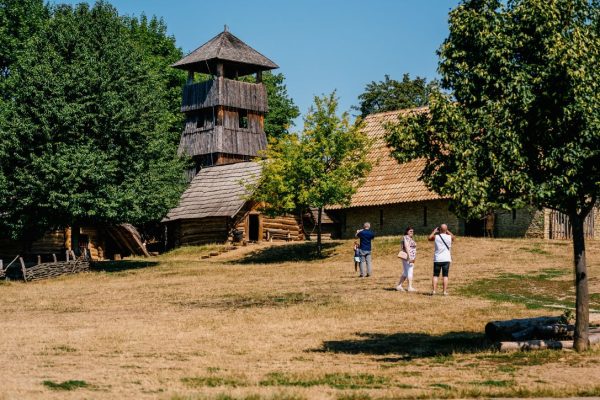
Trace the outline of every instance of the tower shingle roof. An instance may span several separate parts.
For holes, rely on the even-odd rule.
[[[226,30],[222,32],[183,58],[172,65],[173,67],[198,72],[212,74],[216,73],[216,65],[218,61],[225,62],[233,65],[238,71],[239,75],[245,75],[256,72],[278,68],[278,65],[260,53]]]

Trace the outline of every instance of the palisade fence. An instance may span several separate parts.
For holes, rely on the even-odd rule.
[[[42,257],[37,255],[37,261],[31,262],[26,262],[23,257],[18,255],[8,264],[4,266],[3,260],[0,260],[0,279],[21,279],[26,282],[43,279],[61,276],[61,275],[77,273],[90,270],[90,258],[87,250],[78,258],[72,250],[67,250],[65,254],[64,260],[59,260],[56,254],[52,254],[52,260],[47,262],[42,262]]]
[[[572,239],[572,227],[568,215],[552,209],[549,216],[549,239]],[[594,239],[595,210],[593,208],[584,221],[584,233],[585,239]]]

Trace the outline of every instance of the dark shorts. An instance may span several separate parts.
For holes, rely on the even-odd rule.
[[[439,276],[441,270],[443,277],[448,277],[449,270],[450,266],[450,262],[434,262],[433,271],[433,276]]]

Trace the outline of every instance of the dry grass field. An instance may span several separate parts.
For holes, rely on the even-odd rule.
[[[123,399],[354,399],[570,396],[600,395],[600,348],[581,355],[567,350],[506,354],[497,352],[483,339],[483,326],[491,320],[540,315],[559,315],[573,300],[571,243],[556,241],[504,240],[461,238],[455,244],[449,296],[429,296],[432,248],[422,237],[418,239],[419,253],[415,270],[418,293],[399,293],[393,289],[401,270],[396,254],[399,238],[379,238],[374,245],[374,276],[360,280],[353,269],[351,241],[327,242],[326,259],[314,259],[304,244],[246,247],[205,260],[199,258],[208,248],[184,248],[148,261],[139,259],[101,265],[95,272],[34,283],[0,282],[0,399]],[[600,310],[600,242],[588,244],[593,309]]]

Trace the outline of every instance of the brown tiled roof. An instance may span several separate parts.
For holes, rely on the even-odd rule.
[[[277,64],[249,46],[228,31],[224,31],[219,34],[183,58],[172,65],[173,67],[205,73],[214,74],[216,71],[216,61],[219,60],[236,64],[241,75],[258,71],[268,70],[278,68]]]
[[[441,199],[439,195],[429,190],[422,181],[418,179],[425,165],[425,159],[418,159],[401,164],[392,157],[390,151],[385,142],[385,123],[396,121],[399,115],[411,112],[425,112],[427,108],[424,107],[406,110],[400,110],[369,115],[364,120],[365,125],[364,132],[374,141],[373,146],[367,157],[372,164],[372,169],[366,180],[353,196],[349,207],[334,206],[327,208],[332,209],[384,205],[419,201]]]
[[[187,190],[182,195],[178,206],[169,211],[163,222],[167,222],[182,219],[191,219],[222,216],[233,217],[242,207],[246,202],[248,192],[246,185],[253,184],[260,178],[261,170],[260,164],[253,162],[242,162],[231,164],[204,168],[195,176]]]

